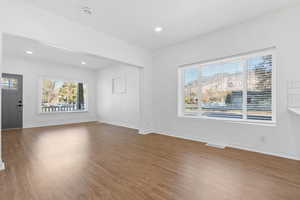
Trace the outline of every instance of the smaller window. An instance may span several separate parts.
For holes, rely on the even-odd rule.
[[[14,78],[10,78],[4,77],[2,79],[2,88],[5,89],[17,89],[18,84],[18,80]]]
[[[86,84],[82,82],[69,81],[55,80],[44,79],[42,82],[42,94],[41,99],[40,110],[42,113],[65,112],[87,111],[86,90]]]

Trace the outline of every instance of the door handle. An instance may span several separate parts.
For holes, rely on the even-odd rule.
[[[19,104],[16,106],[21,107],[23,106],[23,104]]]

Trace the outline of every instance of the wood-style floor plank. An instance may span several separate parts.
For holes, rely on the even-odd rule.
[[[300,200],[300,162],[282,158],[228,148],[224,150],[206,146],[202,143],[165,136],[157,134],[139,135],[136,130],[113,126],[94,122],[61,126],[6,131],[2,132],[3,152],[3,158],[6,164],[6,170],[0,172],[0,199],[7,200],[125,200],[215,200]]]

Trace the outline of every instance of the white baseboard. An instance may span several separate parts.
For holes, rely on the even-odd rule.
[[[154,131],[152,130],[142,130],[135,126],[125,123],[119,122],[115,122],[103,120],[98,120],[99,123],[103,123],[112,125],[116,126],[127,127],[125,128],[135,129],[139,131],[138,133],[144,135],[152,133],[154,133]]]
[[[127,123],[120,122],[116,122],[103,120],[96,120],[100,123],[110,124],[111,125],[124,127],[132,129],[139,129],[135,126]]]
[[[263,151],[257,150],[247,147],[245,147],[237,145],[230,144],[229,146],[228,144],[228,147],[238,149],[247,151],[254,152],[267,155],[278,157],[286,158],[288,159],[300,161],[300,158],[296,156],[284,154],[285,153],[275,153]]]
[[[5,165],[3,161],[0,161],[0,171],[5,169]]]
[[[97,121],[97,119],[95,118],[81,118],[79,119],[75,119],[57,120],[46,121],[30,122],[25,122],[23,128],[30,128],[41,127],[50,126],[63,125],[67,124],[82,123],[86,122]]]
[[[200,139],[202,140],[198,139],[197,139],[189,137],[184,136],[180,136],[173,134],[169,133],[171,132],[163,131],[159,131],[155,130],[157,131],[152,131],[155,133],[168,136],[179,138],[187,140],[198,141],[196,142],[207,143],[212,143],[206,140]]]
[[[206,146],[217,148],[221,149],[225,149],[226,147],[226,145],[222,144],[208,143],[206,143]]]
[[[239,149],[247,151],[259,153],[272,156],[280,157],[299,161],[300,159],[300,158],[296,156],[290,155],[283,153],[275,153],[263,151],[258,150],[247,147],[242,146],[238,145],[228,144],[226,145],[224,145],[224,146],[232,148]],[[154,133],[158,133],[158,134],[170,136],[179,138],[184,139],[201,142],[202,143],[211,144],[215,144],[215,142],[206,140],[204,139],[197,139],[185,136],[180,136],[168,133],[166,132],[168,131],[153,131]]]
[[[151,130],[139,130],[139,134],[146,135],[152,133],[157,133],[155,131]]]

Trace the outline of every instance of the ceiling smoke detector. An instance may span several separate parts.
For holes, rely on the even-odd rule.
[[[81,11],[83,14],[90,15],[92,14],[92,9],[90,7],[86,6],[85,6],[81,8]]]

